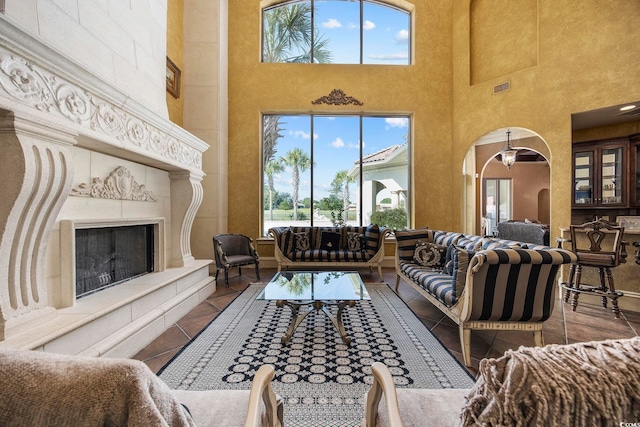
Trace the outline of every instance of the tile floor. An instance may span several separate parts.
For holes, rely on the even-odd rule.
[[[143,361],[155,372],[165,365],[172,357],[244,290],[249,283],[257,280],[251,268],[244,268],[242,276],[230,271],[229,288],[225,287],[223,279],[219,282],[216,292],[189,313],[136,355],[132,358]],[[576,312],[571,311],[571,307],[558,301],[551,318],[544,324],[544,339],[546,344],[556,343],[563,344],[584,341],[634,337],[640,334],[640,313],[622,311],[621,319],[614,319],[611,310],[604,310],[598,306],[581,303]],[[399,295],[430,330],[449,350],[460,362],[462,358],[457,325],[444,315],[408,285],[401,281]],[[515,331],[473,331],[471,339],[472,367],[468,370],[476,376],[480,358],[488,357],[499,357],[505,350],[515,349],[522,345],[529,346],[534,345],[532,333]],[[384,268],[383,272],[385,283],[395,285],[395,268]],[[367,270],[359,270],[364,282],[374,282],[379,280],[377,272],[371,273]],[[275,269],[261,269],[261,278],[263,282],[268,282],[275,273]]]

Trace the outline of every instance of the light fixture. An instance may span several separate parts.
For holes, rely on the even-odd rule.
[[[502,162],[510,171],[510,168],[516,161],[517,150],[512,148],[510,144],[510,129],[505,133],[507,133],[507,147],[500,152],[501,156]]]

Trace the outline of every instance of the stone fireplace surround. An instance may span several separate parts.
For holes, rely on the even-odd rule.
[[[204,142],[130,98],[126,94],[3,19],[0,23],[0,175],[0,321],[0,348],[34,349],[69,354],[130,357],[215,291],[215,281],[209,275],[210,260],[195,260],[190,250],[190,233],[196,212],[202,201],[202,153],[209,147]],[[166,227],[160,251],[162,257],[160,270],[76,301],[71,297],[69,272],[69,235],[64,224],[86,224],[91,222],[122,223],[141,221],[146,219]],[[75,174],[86,171],[87,160],[101,170],[122,164],[140,171],[150,190],[165,194],[159,202],[105,200],[70,196]]]

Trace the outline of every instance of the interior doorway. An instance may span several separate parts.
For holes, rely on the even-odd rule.
[[[536,133],[528,129],[511,127],[497,129],[483,136],[474,142],[469,149],[463,166],[464,204],[463,229],[465,233],[481,234],[484,228],[486,234],[493,234],[499,221],[533,221],[548,224],[550,220],[550,165],[548,161],[550,151],[545,141]],[[507,131],[510,131],[510,144],[517,152],[515,163],[508,168],[503,164],[501,153],[507,146]]]

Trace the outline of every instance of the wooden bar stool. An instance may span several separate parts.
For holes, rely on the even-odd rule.
[[[569,302],[569,297],[572,296],[571,305],[574,312],[578,305],[578,298],[581,293],[587,293],[600,296],[602,307],[606,309],[609,298],[616,320],[621,315],[618,306],[618,298],[624,295],[621,291],[616,291],[611,269],[626,261],[626,242],[622,241],[625,228],[600,219],[580,225],[570,225],[570,232],[571,239],[564,242],[571,242],[571,250],[577,255],[577,262],[571,264],[567,283],[561,283],[561,287],[565,289],[564,302]],[[598,269],[599,284],[588,284],[582,283],[582,272],[585,267]]]

